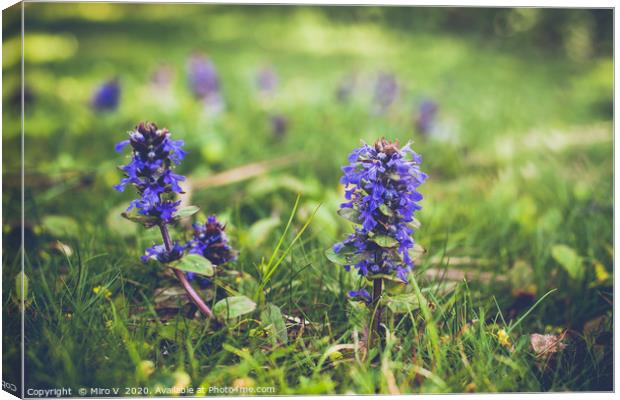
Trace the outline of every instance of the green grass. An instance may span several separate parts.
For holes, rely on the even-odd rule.
[[[27,39],[26,82],[37,94],[25,117],[26,274],[30,282],[25,313],[26,387],[146,387],[152,395],[157,387],[188,386],[192,387],[229,386],[276,387],[276,394],[482,392],[612,390],[612,277],[613,264],[612,225],[612,55],[578,61],[560,52],[551,55],[526,48],[509,51],[475,37],[438,32],[408,34],[366,21],[332,23],[315,8],[301,8],[282,16],[282,10],[191,6],[113,6],[104,4],[76,7],[35,3],[26,6]],[[142,264],[138,256],[159,237],[157,230],[144,230],[117,217],[133,195],[111,190],[121,175],[115,168],[126,160],[112,148],[140,120],[153,120],[186,141],[189,155],[179,171],[194,180],[249,163],[295,154],[296,162],[247,181],[192,191],[191,203],[201,207],[201,218],[215,212],[224,222],[239,259],[223,268],[219,286],[202,292],[210,304],[232,294],[245,294],[263,305],[255,312],[225,324],[205,320],[180,296],[156,302],[155,290],[180,285],[156,263]],[[366,349],[363,345],[369,312],[346,298],[347,291],[359,287],[359,277],[328,261],[323,252],[352,227],[335,213],[344,196],[338,182],[347,154],[363,140],[370,142],[381,136],[413,142],[430,179],[420,188],[425,197],[415,238],[427,251],[416,270],[414,283],[389,295],[402,301],[397,313],[385,312],[382,348]],[[14,281],[19,269],[19,187],[15,184],[18,153],[4,153],[4,332],[19,332]],[[216,119],[204,114],[185,86],[185,59],[196,49],[208,51],[221,75],[227,111]],[[459,139],[452,142],[424,138],[412,129],[412,108],[424,96],[439,102],[439,125]],[[393,71],[406,88],[386,116],[369,113],[373,78],[378,70]],[[121,105],[115,113],[95,113],[86,106],[93,88],[103,79],[118,74],[122,87]],[[17,64],[4,65],[4,149],[19,144],[19,123],[6,99],[18,82]],[[530,334],[567,330],[566,349],[543,366],[530,347]],[[253,86],[254,71],[268,62],[280,73],[281,87],[270,102],[260,102]],[[159,101],[148,87],[150,74],[163,61],[175,70],[170,102]],[[336,103],[334,91],[341,77],[357,70],[359,84],[351,104]],[[284,139],[276,140],[270,132],[268,114],[275,110],[287,116],[291,126]],[[286,317],[286,343],[264,313],[264,304],[276,305]],[[4,366],[18,358],[18,349],[5,346]],[[568,259],[556,256],[558,244],[570,248]],[[512,343],[503,347],[497,336],[503,328]],[[176,238],[186,235],[180,225],[171,232]],[[467,282],[453,275],[465,271],[471,274]],[[75,13],[90,8],[91,20]],[[69,217],[50,224],[49,215]]]

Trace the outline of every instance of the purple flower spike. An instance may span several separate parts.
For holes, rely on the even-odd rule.
[[[112,111],[116,109],[118,105],[120,97],[120,86],[118,80],[115,78],[104,83],[98,87],[92,97],[91,104],[93,108],[99,111]]]
[[[116,151],[121,150],[129,144],[132,148],[131,161],[120,168],[126,176],[114,188],[122,192],[128,184],[135,187],[140,197],[131,202],[127,211],[137,210],[138,215],[134,212],[121,215],[148,228],[158,225],[161,235],[163,244],[155,245],[147,249],[141,259],[144,263],[153,258],[159,262],[166,265],[183,258],[186,247],[172,240],[167,225],[175,221],[178,207],[181,202],[176,200],[177,194],[182,192],[179,182],[186,180],[183,176],[176,174],[172,171],[175,165],[179,164],[186,154],[182,149],[183,141],[171,139],[171,134],[166,128],[160,129],[153,123],[140,123],[135,129],[129,132],[129,139],[116,144]],[[192,286],[182,268],[177,265],[168,265],[181,283],[190,299],[207,318],[214,318],[213,312]]]
[[[220,80],[214,64],[205,56],[201,54],[194,54],[189,59],[187,66],[188,79],[190,87],[196,98],[203,99],[212,95],[220,92]]]
[[[288,119],[281,114],[272,114],[270,119],[272,131],[272,133],[275,139],[282,139],[285,135],[288,129]]]
[[[159,223],[171,223],[180,201],[174,201],[174,194],[183,192],[178,182],[185,181],[185,176],[175,174],[172,170],[173,166],[179,164],[186,154],[182,147],[184,142],[180,140],[172,140],[170,132],[166,129],[158,129],[154,123],[140,123],[133,131],[129,132],[129,140],[120,141],[115,147],[116,151],[121,151],[129,144],[133,150],[130,163],[119,168],[124,172],[125,176],[118,185],[113,186],[116,190],[123,191],[128,184],[133,185],[141,197],[131,202],[128,210],[136,208],[140,214],[156,218]]]
[[[193,239],[189,241],[186,247],[189,249],[189,253],[198,254],[206,258],[213,264],[217,266],[236,259],[236,253],[229,244],[228,239],[224,231],[225,227],[218,222],[214,215],[208,217],[207,221],[204,225],[198,224],[193,225],[194,230]]]
[[[191,56],[188,61],[187,68],[187,73],[189,85],[196,99],[201,100],[205,106],[205,108],[211,115],[216,115],[222,112],[226,106],[221,92],[220,83],[220,79],[214,64],[204,55],[198,53]]]
[[[390,142],[382,138],[372,146],[365,144],[352,152],[349,158],[350,164],[344,167],[341,183],[345,185],[345,196],[348,201],[340,205],[341,209],[352,209],[346,213],[349,219],[358,224],[357,228],[341,242],[333,245],[333,252],[351,257],[352,263],[361,276],[384,275],[391,275],[407,283],[407,274],[414,266],[410,252],[413,248],[414,242],[411,236],[414,231],[414,212],[422,208],[419,203],[423,196],[416,190],[428,176],[420,170],[421,157],[412,150],[408,144],[400,149],[397,142]]]

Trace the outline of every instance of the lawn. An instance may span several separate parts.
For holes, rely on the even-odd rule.
[[[88,388],[88,395],[106,395],[90,388],[120,388],[120,395],[155,395],[183,389],[191,394],[221,394],[227,388],[234,394],[332,394],[587,391],[613,390],[613,62],[611,50],[595,38],[612,11],[562,10],[471,10],[463,14],[446,10],[301,7],[28,3],[25,8],[25,98],[24,274],[27,280],[23,314],[25,333],[25,388]],[[408,284],[386,283],[379,340],[369,344],[368,327],[373,311],[347,295],[366,279],[327,258],[326,251],[353,231],[353,225],[337,213],[345,197],[340,178],[349,153],[364,142],[372,145],[380,137],[407,143],[423,158],[420,168],[429,176],[418,190],[423,194],[414,239],[421,248]],[[185,142],[186,157],[174,172],[185,175],[183,202],[201,207],[199,213],[170,226],[173,238],[190,239],[190,224],[216,214],[239,256],[216,268],[217,274],[207,286],[193,285],[210,307],[232,296],[246,296],[254,311],[232,318],[206,319],[187,298],[171,271],[155,261],[140,262],[146,248],[162,240],[157,228],[148,229],[120,217],[136,194],[131,187],[121,193],[112,188],[123,176],[117,167],[128,163],[128,151],[117,153],[114,148],[140,121],[153,121]],[[3,380],[19,382],[20,283],[21,239],[19,84],[19,18],[5,12],[3,54]],[[186,78],[191,54],[211,59],[222,84],[217,106],[195,98]],[[116,77],[121,95],[117,106],[95,108],[92,98],[99,85]],[[528,30],[556,17],[561,42],[528,41]],[[475,32],[476,16],[495,15],[494,33]],[[257,88],[256,75],[274,73],[278,84]],[[454,19],[454,30],[432,25],[444,13]],[[386,103],[376,100],[376,81],[397,85],[382,92]],[[456,22],[471,22],[471,32]]]

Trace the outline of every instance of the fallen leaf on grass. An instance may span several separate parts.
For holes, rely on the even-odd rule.
[[[535,333],[530,335],[530,342],[532,350],[537,358],[545,360],[560,352],[566,348],[566,344],[562,342],[567,332],[558,335],[552,334],[539,334]]]

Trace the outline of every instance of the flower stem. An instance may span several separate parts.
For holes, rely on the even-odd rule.
[[[209,318],[213,318],[213,313],[197,292],[194,289],[191,285],[183,271],[177,269],[171,268],[174,272],[178,280],[180,281],[187,293],[189,298],[193,301],[203,314]],[[163,240],[166,251],[170,252],[173,247],[169,232],[165,224],[159,225]]]
[[[382,307],[378,304],[382,293],[382,287],[383,279],[379,278],[373,280],[373,287],[372,306],[375,311],[372,320],[372,326],[370,334],[370,344],[369,349],[373,345],[375,341],[379,344],[379,327],[381,319],[382,313]]]

